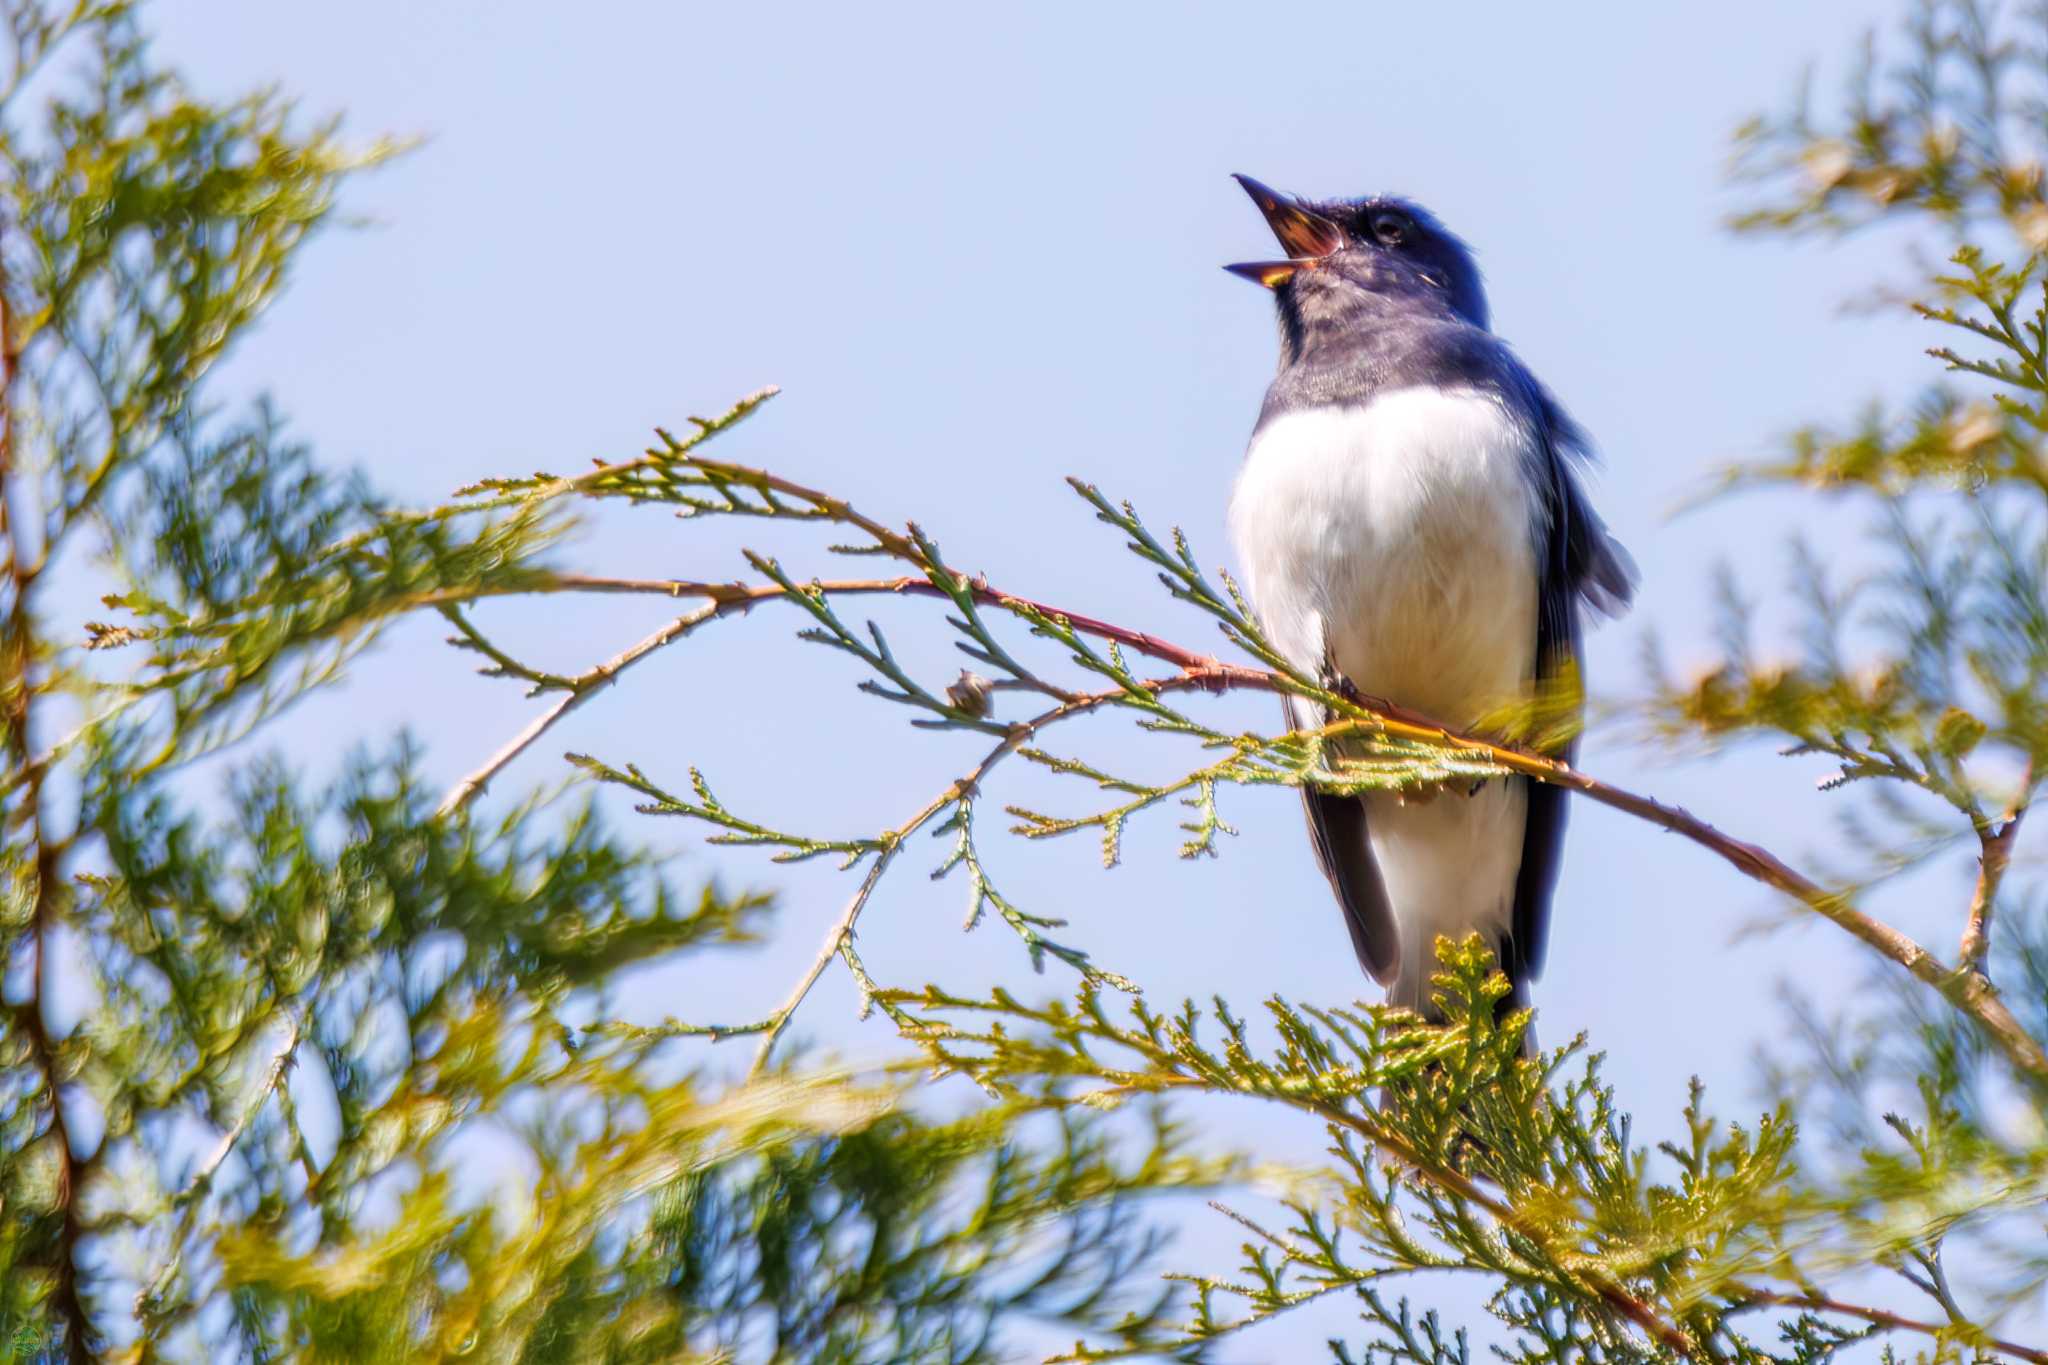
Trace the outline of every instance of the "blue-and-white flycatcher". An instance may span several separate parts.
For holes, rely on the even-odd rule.
[[[1618,613],[1632,594],[1633,566],[1587,503],[1575,466],[1590,454],[1586,435],[1491,330],[1480,275],[1466,246],[1419,205],[1393,197],[1303,202],[1238,176],[1286,251],[1283,259],[1227,267],[1273,291],[1279,317],[1280,358],[1230,503],[1231,532],[1262,629],[1284,657],[1330,686],[1398,703],[1465,730],[1576,671],[1583,608]],[[1344,913],[1359,961],[1395,1003],[1429,1013],[1435,936],[1479,933],[1494,946],[1519,1006],[1542,962],[1566,819],[1564,790],[1518,776],[1426,793],[1345,795],[1303,788],[1312,843]],[[1290,699],[1289,724],[1301,730],[1326,723],[1315,707]]]

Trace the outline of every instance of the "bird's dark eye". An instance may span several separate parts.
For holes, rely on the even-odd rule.
[[[1405,216],[1392,212],[1382,212],[1373,216],[1371,223],[1372,232],[1379,242],[1390,247],[1399,247],[1409,239],[1410,226]]]

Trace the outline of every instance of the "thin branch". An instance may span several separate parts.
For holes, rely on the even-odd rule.
[[[496,751],[479,767],[456,783],[444,797],[437,810],[438,816],[445,817],[467,806],[486,789],[490,781],[558,721],[581,703],[586,693],[572,690],[566,693],[545,712],[537,717]]]
[[[562,690],[571,686],[567,678],[528,667],[500,649],[471,623],[458,604],[445,602],[437,605],[437,610],[460,634],[447,640],[450,645],[485,655],[491,665],[478,671],[487,676],[515,677],[532,684],[529,697],[553,690]]]
[[[470,804],[504,768],[562,719],[614,682],[620,672],[727,611],[725,604],[715,602],[678,618],[609,659],[580,674],[564,679],[565,693],[551,708],[533,721],[448,792],[437,811],[444,817]]]
[[[176,1206],[192,1207],[205,1194],[215,1173],[233,1151],[246,1130],[267,1102],[290,1067],[301,1036],[301,1024],[295,1012],[287,1011],[287,1032],[284,1040],[240,1113],[173,1201]]]
[[[1783,1306],[1856,1318],[1886,1330],[1907,1331],[1929,1336],[1969,1340],[2034,1365],[2048,1365],[2048,1351],[1976,1332],[1963,1325],[1931,1323],[1906,1317],[1888,1310],[1845,1302],[1817,1294],[1788,1294],[1764,1290],[1742,1289],[1735,1292],[1739,1306]]]
[[[562,573],[523,582],[503,585],[454,597],[454,589],[425,604],[438,606],[450,601],[563,592],[659,596],[708,599],[730,610],[743,611],[757,603],[787,596],[779,585],[676,579],[645,579]],[[1113,641],[1140,654],[1180,667],[1214,665],[1217,659],[1158,637],[996,588],[983,577],[961,579],[978,604],[1065,620],[1081,634]],[[876,594],[940,598],[951,596],[925,576],[905,576],[890,578],[816,580],[810,583],[829,596]]]
[[[1968,1326],[1971,1320],[1956,1298],[1948,1279],[1942,1259],[1942,1241],[1938,1235],[1927,1249],[1914,1249],[1911,1254],[1925,1271],[1924,1290],[1941,1305],[1952,1323],[1959,1326]]]
[[[145,1315],[148,1305],[166,1290],[180,1263],[180,1254],[192,1235],[215,1174],[231,1154],[246,1131],[284,1081],[302,1036],[302,1022],[297,1012],[286,1009],[287,1035],[243,1108],[179,1193],[171,1201],[171,1208],[183,1210],[178,1228],[171,1241],[166,1263],[149,1284],[137,1292],[135,1308],[138,1317]]]
[[[1987,979],[1986,964],[1996,896],[2010,862],[2021,824],[2030,804],[2034,779],[2034,764],[2029,760],[2016,795],[1997,826],[1981,825],[1977,831],[1981,843],[1980,872],[1973,891],[1967,922],[1958,950],[1958,969]]]
[[[749,1073],[751,1079],[766,1070],[772,1051],[792,1017],[835,956],[839,956],[854,933],[858,918],[906,837],[941,808],[944,802],[934,802],[907,824],[883,839],[884,846],[876,855],[860,885],[823,940],[815,958],[783,1003],[767,1018]],[[730,1036],[741,1029],[718,1029],[718,1036]]]
[[[580,674],[558,680],[565,695],[448,791],[438,810],[444,816],[468,805],[484,792],[491,780],[553,726],[614,680],[617,674],[712,619],[748,612],[756,603],[786,599],[790,592],[779,584],[714,583],[688,580],[641,580],[559,575],[551,580],[508,588],[502,595],[558,591],[620,592],[709,599],[707,605],[676,619],[609,660]],[[1219,670],[1226,667],[1214,659],[1152,636],[996,590],[977,579],[969,584],[977,602],[1066,621],[1079,632],[1115,641],[1139,653],[1188,669]],[[811,584],[829,595],[881,594],[949,598],[927,578],[904,577],[889,579],[837,580]],[[1261,671],[1245,669],[1244,674],[1266,677]]]

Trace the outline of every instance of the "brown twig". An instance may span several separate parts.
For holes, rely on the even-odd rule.
[[[2030,803],[2034,779],[2034,766],[2030,759],[2021,779],[2019,790],[1997,825],[1983,824],[1977,830],[1981,847],[1979,876],[1974,887],[1966,925],[1958,949],[1958,969],[1988,979],[1986,964],[1996,896],[2011,860],[2019,830]]]
[[[1978,1333],[1959,1326],[1925,1322],[1878,1308],[1854,1304],[1815,1294],[1789,1294],[1766,1290],[1737,1289],[1738,1306],[1783,1306],[1856,1318],[1887,1330],[1908,1331],[1933,1337],[1945,1336],[1980,1344],[2034,1365],[2048,1365],[2048,1351]]]
[[[494,777],[558,722],[615,681],[620,672],[727,611],[726,605],[716,601],[673,621],[605,661],[580,674],[564,679],[565,695],[452,788],[441,802],[438,813],[445,816],[467,805],[484,791]]]
[[[193,1233],[214,1177],[275,1092],[281,1092],[301,1039],[303,1026],[298,1012],[286,1008],[286,1036],[239,1113],[192,1174],[181,1191],[170,1200],[170,1207],[183,1212],[169,1247],[166,1262],[152,1281],[138,1290],[133,1304],[138,1317],[145,1317],[150,1303],[169,1286],[180,1263],[180,1254]]]
[[[835,956],[841,956],[856,929],[858,919],[905,838],[932,817],[943,805],[944,798],[930,805],[885,839],[859,886],[826,935],[812,963],[780,1006],[761,1023],[762,1036],[749,1070],[750,1078],[765,1072],[773,1050],[795,1013]],[[741,1029],[715,1030],[715,1036],[731,1036]]]
[[[779,585],[676,579],[645,579],[562,573],[531,582],[495,588],[470,597],[527,595],[560,592],[645,595],[708,599],[737,610],[787,595]],[[1158,637],[1001,590],[979,577],[962,578],[978,604],[1066,619],[1080,633],[1114,642],[1135,652],[1177,667],[1213,666],[1219,660]],[[927,577],[910,575],[888,578],[819,580],[811,584],[831,596],[870,594],[946,598],[947,594]]]

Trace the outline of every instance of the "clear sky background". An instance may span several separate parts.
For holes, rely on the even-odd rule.
[[[1623,698],[1640,686],[1639,648],[1653,630],[1678,664],[1707,657],[1710,566],[1732,558],[1758,592],[1780,594],[1793,530],[1851,557],[1862,525],[1856,505],[1751,497],[1668,518],[1719,462],[1765,453],[1788,428],[1933,378],[1924,334],[1901,318],[1842,315],[1894,248],[1733,240],[1721,228],[1728,133],[1743,115],[1784,104],[1809,58],[1840,58],[1893,4],[1347,6],[1318,13],[1229,5],[846,6],[467,3],[300,6],[217,0],[155,10],[162,50],[210,94],[273,81],[357,134],[424,134],[423,148],[350,189],[346,207],[374,225],[323,239],[263,331],[228,364],[219,394],[269,393],[329,461],[357,463],[396,498],[424,502],[480,475],[580,468],[772,381],[786,392],[718,451],[836,491],[883,520],[919,519],[957,564],[1025,594],[1213,649],[1203,618],[1172,603],[1061,482],[1080,473],[1226,563],[1225,498],[1274,361],[1269,299],[1217,267],[1274,250],[1230,171],[1317,196],[1391,190],[1417,196],[1479,249],[1500,331],[1595,435],[1607,461],[1593,496],[1644,573],[1634,616],[1596,634],[1588,663],[1596,691]],[[1752,1052],[1781,1029],[1780,980],[1838,996],[1861,972],[1846,940],[1823,927],[1738,936],[1770,903],[1759,888],[1691,845],[1581,802],[1538,1001],[1546,1041],[1589,1030],[1646,1139],[1671,1135],[1693,1072],[1724,1116],[1754,1118]],[[561,778],[564,749],[635,763],[674,787],[696,763],[732,808],[821,833],[869,833],[900,822],[979,755],[981,740],[910,730],[905,713],[855,692],[852,661],[794,640],[795,615],[763,609],[652,660],[514,767],[493,798]],[[1366,990],[1287,792],[1226,792],[1224,814],[1240,831],[1216,863],[1179,863],[1173,813],[1133,825],[1121,868],[1104,873],[1090,840],[1040,846],[985,836],[995,875],[1025,907],[1070,916],[1072,940],[1169,1002],[1184,994],[1342,1002]],[[452,782],[537,711],[511,683],[478,679],[425,621],[398,632],[347,688],[299,708],[277,735],[311,772],[329,771],[348,743],[416,729],[435,775]],[[826,866],[781,869],[662,823],[641,832],[681,852],[676,871],[781,890],[780,934],[763,952],[637,979],[618,1004],[633,1017],[754,1018],[782,996],[852,888]],[[1815,769],[1755,752],[1684,763],[1596,732],[1582,763],[1803,860],[1835,839]],[[1001,924],[960,935],[964,890],[905,862],[867,911],[861,943],[887,981],[1033,985]],[[605,519],[564,552],[578,567],[644,576],[735,577],[742,544],[775,552],[800,576],[866,573],[802,527],[685,523],[644,511]],[[666,618],[660,602],[556,598],[496,606],[483,617],[556,669],[586,668]],[[880,1049],[836,971],[801,1015],[800,1032],[835,1049]],[[1109,766],[1166,775],[1180,755],[1114,721],[1066,735]],[[894,644],[935,682],[958,666],[935,613],[882,603]],[[1217,1134],[1281,1155],[1309,1153],[1319,1138],[1269,1114],[1216,1114]],[[1238,1359],[1297,1358],[1345,1323],[1348,1310],[1244,1343]],[[992,795],[1070,811],[1091,795],[1014,770]],[[1206,1212],[1194,1218],[1177,1263],[1212,1270],[1235,1232]],[[1243,728],[1268,724],[1271,699],[1235,696],[1210,704]],[[1961,858],[1932,874],[1960,906]]]

